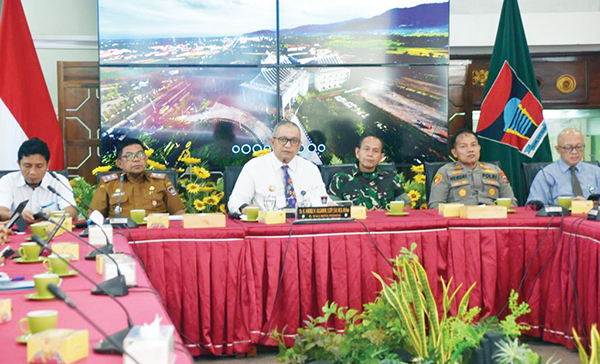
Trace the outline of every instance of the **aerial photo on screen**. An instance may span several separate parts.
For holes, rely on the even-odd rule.
[[[99,0],[99,20],[100,62],[104,65],[157,65],[170,64],[259,65],[267,56],[276,54],[277,36],[277,9],[275,0],[198,1],[125,0]],[[313,57],[330,55],[344,64],[420,63],[448,63],[448,39],[449,1],[436,2],[419,0],[331,1],[308,0],[299,2],[279,1],[280,41],[280,52],[297,64],[307,64]]]

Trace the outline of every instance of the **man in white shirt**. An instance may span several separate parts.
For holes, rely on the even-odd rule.
[[[297,156],[301,143],[301,135],[299,127],[291,122],[285,121],[276,125],[271,140],[273,152],[253,159],[246,163],[239,176],[228,202],[228,209],[230,213],[242,213],[245,207],[251,205],[258,206],[263,210],[280,209],[288,207],[293,207],[297,204],[305,203],[313,206],[327,203],[328,199],[326,189],[317,166],[301,157]],[[290,178],[285,178],[287,174]]]
[[[22,201],[29,200],[22,213],[23,218],[29,223],[36,221],[33,214],[40,211],[47,212],[55,210],[63,210],[74,218],[78,215],[74,207],[75,203],[68,179],[61,175],[56,175],[60,182],[47,172],[50,159],[50,154],[47,144],[38,138],[34,138],[23,142],[18,151],[18,160],[20,171],[9,173],[0,179],[0,220],[5,220],[9,218],[14,210]],[[52,186],[64,199],[49,191],[48,186]]]

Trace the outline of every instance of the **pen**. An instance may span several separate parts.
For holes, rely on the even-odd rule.
[[[15,277],[11,278],[11,281],[21,281],[25,279],[25,277],[23,276],[17,276],[19,277]]]

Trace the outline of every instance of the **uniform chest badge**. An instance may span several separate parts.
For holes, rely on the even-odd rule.
[[[157,206],[157,201],[155,200],[153,200],[152,203],[153,206]]]
[[[459,196],[461,197],[465,197],[467,193],[466,189],[462,188],[458,191]]]
[[[496,194],[496,189],[494,188],[490,188],[489,193],[490,196],[495,196]]]
[[[173,185],[171,185],[167,187],[168,192],[173,196],[177,196],[177,193]]]

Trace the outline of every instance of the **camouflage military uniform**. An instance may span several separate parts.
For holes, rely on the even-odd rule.
[[[347,171],[336,173],[330,183],[328,193],[338,199],[352,201],[354,205],[363,205],[370,209],[385,209],[387,204],[391,201],[395,200],[399,200],[404,191],[399,178],[393,171],[382,170],[378,167],[373,173],[359,171],[358,166],[356,165]]]
[[[130,216],[131,209],[145,209],[147,213],[163,213],[167,212],[173,214],[184,209],[184,205],[179,197],[175,188],[164,173],[152,172],[145,172],[137,178],[133,178],[130,174],[125,174],[124,180],[121,187],[119,174],[114,173],[103,176],[90,205],[93,210],[98,210],[105,216],[116,216],[115,209],[117,205],[120,197],[123,216]]]
[[[503,171],[497,166],[493,164],[479,162],[473,170],[466,167],[460,162],[455,162],[444,165],[440,168],[434,178],[431,189],[429,200],[429,208],[437,208],[439,203],[449,203],[453,202],[464,203],[465,205],[492,204],[498,198],[510,198],[513,200],[512,205],[516,207],[517,201],[509,182]]]

